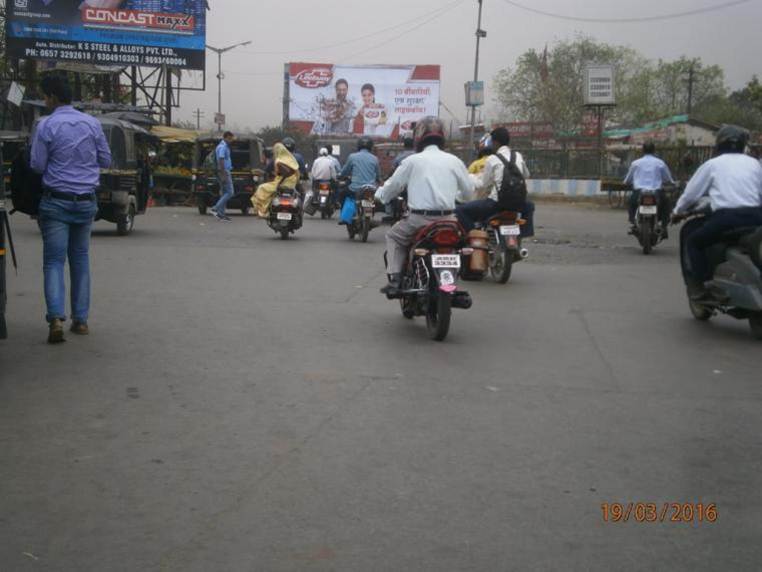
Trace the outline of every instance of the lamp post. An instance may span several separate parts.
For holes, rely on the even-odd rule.
[[[479,5],[478,12],[478,23],[476,33],[476,51],[475,56],[474,83],[478,82],[479,72],[480,40],[487,37],[486,31],[482,29],[482,18],[483,0],[477,0]],[[470,134],[469,145],[470,143],[472,157],[475,156],[474,143],[475,137],[476,115],[476,105],[472,105],[471,113]]]
[[[216,48],[207,44],[206,48],[218,55],[218,72],[217,76],[218,82],[218,109],[217,111],[219,117],[222,113],[222,80],[224,79],[224,75],[222,71],[222,54],[231,50],[237,47],[240,47],[248,45],[252,43],[251,41],[246,41],[223,48]],[[222,131],[222,124],[218,122],[218,131]]]

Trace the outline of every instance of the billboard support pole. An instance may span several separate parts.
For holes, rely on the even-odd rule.
[[[481,29],[482,21],[483,0],[478,0],[478,22],[476,34],[476,48],[475,59],[474,82],[478,82],[479,72],[480,42],[481,38],[486,36],[486,33]],[[476,154],[474,146],[476,119],[476,106],[471,106],[470,136],[469,140],[470,156],[475,159]]]

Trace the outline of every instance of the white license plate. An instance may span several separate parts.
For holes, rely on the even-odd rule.
[[[329,191],[327,190],[321,190],[319,194],[322,196],[327,196],[329,195]]]
[[[461,267],[461,262],[460,255],[432,255],[431,259],[432,261],[432,268],[436,269],[445,268],[456,268],[456,269]]]
[[[511,225],[505,226],[505,225],[500,227],[500,234],[503,236],[520,236],[521,232],[520,226],[516,225]]]
[[[279,212],[277,214],[277,220],[281,220],[288,221],[292,220],[293,216],[291,213]]]
[[[639,213],[643,215],[656,215],[657,213],[658,207],[654,205],[655,206],[641,206],[639,209]]]
[[[372,208],[374,207],[374,203],[371,201],[367,201],[363,200],[362,203],[362,207],[365,208]]]

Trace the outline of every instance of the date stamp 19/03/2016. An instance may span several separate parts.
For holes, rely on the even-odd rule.
[[[661,503],[628,502],[626,503],[603,503],[601,507],[603,522],[608,523],[625,523],[633,521],[639,523],[680,523],[689,524],[716,523],[719,517],[716,503],[694,503],[690,502],[676,503],[665,502]]]

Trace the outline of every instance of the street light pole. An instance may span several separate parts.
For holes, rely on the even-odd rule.
[[[484,37],[486,37],[486,32],[481,28],[482,20],[483,0],[477,0],[479,5],[478,12],[478,23],[476,33],[476,48],[474,74],[474,82],[478,82],[479,74],[480,41]],[[470,137],[469,141],[471,150],[471,157],[475,156],[475,151],[474,147],[475,139],[476,113],[476,106],[472,105],[471,114]]]
[[[222,80],[224,79],[224,75],[222,71],[222,54],[235,48],[248,45],[252,43],[251,41],[246,41],[223,48],[216,48],[207,44],[206,48],[218,55],[218,72],[217,76],[218,82],[218,108],[217,112],[219,117],[222,113]],[[218,131],[222,131],[222,123],[217,123],[218,127]]]

